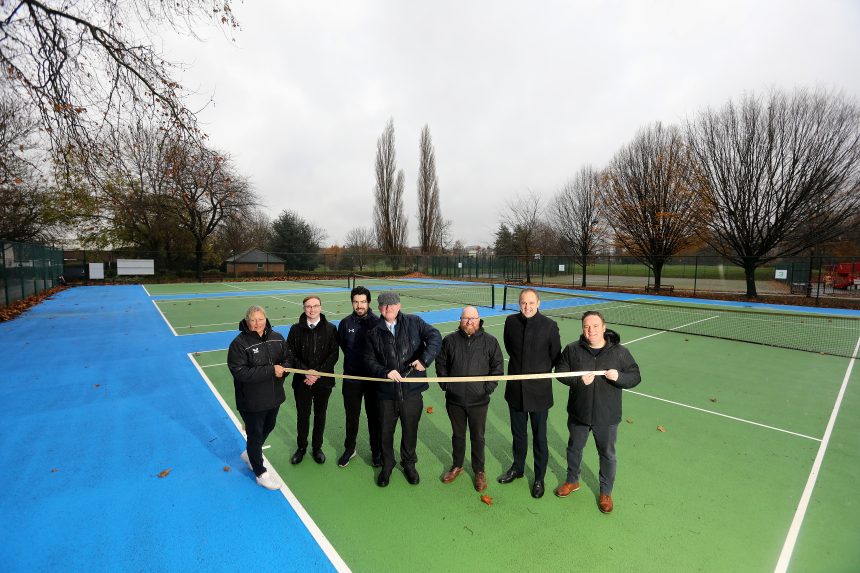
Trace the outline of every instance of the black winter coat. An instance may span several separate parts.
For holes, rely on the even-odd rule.
[[[233,377],[237,409],[241,411],[258,412],[269,410],[285,402],[284,379],[275,377],[274,364],[279,364],[285,367],[291,367],[291,356],[284,337],[280,333],[273,331],[268,319],[262,336],[249,329],[244,318],[239,325],[240,334],[232,341],[228,351],[228,367]]]
[[[503,358],[500,346],[496,338],[483,330],[481,321],[481,327],[471,336],[467,336],[461,329],[449,334],[443,339],[441,350],[436,360],[436,374],[441,377],[504,375]],[[446,401],[464,407],[478,406],[488,404],[492,393],[498,385],[497,380],[488,382],[440,383],[440,388],[446,392]]]
[[[339,354],[339,349],[336,327],[326,320],[325,315],[320,314],[320,321],[314,329],[309,328],[306,315],[302,313],[298,322],[291,327],[287,337],[287,343],[294,361],[294,368],[308,370],[333,373]],[[315,383],[331,389],[335,384],[333,377],[322,377]],[[305,375],[296,373],[293,379],[293,386],[304,385]]]
[[[559,329],[555,321],[539,312],[529,319],[518,313],[508,316],[505,322],[504,333],[504,345],[509,357],[508,374],[523,374],[550,373],[559,357],[561,348]],[[547,410],[553,406],[552,378],[523,381],[510,381],[506,382],[505,398],[511,408],[519,411],[534,412]]]
[[[613,382],[602,376],[596,376],[591,385],[585,385],[580,377],[559,378],[560,381],[570,387],[567,411],[576,423],[596,426],[617,424],[621,422],[622,410],[622,389],[636,387],[640,382],[640,372],[637,364],[628,350],[620,344],[620,336],[608,328],[603,336],[607,343],[596,357],[590,352],[588,343],[583,336],[577,341],[566,346],[556,367],[556,372],[590,371],[614,369],[619,371],[618,380]]]
[[[369,311],[362,318],[353,313],[341,320],[338,326],[338,339],[344,358],[343,373],[347,375],[370,376],[364,360],[364,355],[368,333],[381,319]],[[348,378],[343,382],[351,382]]]
[[[387,374],[392,370],[397,370],[403,375],[408,373],[407,378],[426,378],[426,371],[410,370],[409,364],[417,359],[427,368],[433,362],[440,350],[442,338],[438,330],[418,316],[401,312],[397,315],[395,331],[396,337],[390,333],[384,320],[380,319],[375,327],[369,330],[365,352],[365,364],[371,376],[378,378],[387,378]],[[427,382],[380,382],[376,394],[380,400],[403,400],[421,393],[430,387]]]

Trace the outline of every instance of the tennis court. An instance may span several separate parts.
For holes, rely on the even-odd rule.
[[[232,381],[226,366],[226,348],[249,304],[262,304],[282,334],[298,317],[303,296],[319,293],[326,316],[335,321],[350,312],[347,285],[295,283],[236,283],[229,285],[160,285],[130,297],[125,313],[147,328],[141,344],[158,345],[158,363],[147,366],[150,377],[146,390],[160,399],[148,408],[171,408],[169,430],[178,418],[186,433],[199,434],[199,439],[178,441],[192,460],[207,492],[205,514],[216,531],[248,513],[232,501],[237,496],[274,523],[258,526],[252,554],[278,569],[339,567],[360,571],[395,570],[494,570],[779,571],[789,556],[788,571],[852,571],[860,557],[855,537],[860,528],[860,512],[850,490],[860,467],[860,401],[857,370],[848,356],[857,353],[859,313],[844,312],[824,316],[762,308],[738,318],[734,305],[658,301],[660,321],[654,329],[634,325],[645,315],[630,310],[643,302],[629,295],[573,299],[568,292],[542,292],[542,310],[558,320],[564,345],[578,338],[581,310],[600,308],[641,366],[643,383],[624,394],[624,420],[619,431],[615,512],[606,516],[597,511],[597,456],[591,441],[583,458],[583,488],[566,499],[529,497],[530,467],[524,480],[501,486],[493,479],[511,465],[509,418],[501,387],[492,398],[487,424],[487,472],[493,505],[483,504],[471,484],[471,471],[449,486],[438,479],[450,466],[450,428],[441,391],[434,385],[426,392],[418,446],[420,485],[412,487],[398,471],[386,489],[376,487],[363,420],[359,438],[359,455],[346,469],[335,466],[345,434],[339,383],[330,402],[324,449],[329,462],[288,464],[295,445],[295,418],[290,393],[264,453],[290,490],[286,497],[260,489],[239,457],[243,440],[234,422]],[[456,329],[459,306],[453,303],[455,286],[398,285],[366,281],[374,294],[390,286],[401,292],[404,312],[419,312],[445,334]],[[565,480],[567,388],[558,382],[549,425],[550,465],[546,480],[548,491]],[[172,533],[194,547],[193,556],[208,569],[232,569],[235,563],[199,539],[217,538],[195,519],[193,528],[179,527]],[[498,287],[491,291],[496,305],[480,308],[486,330],[501,339],[509,293]],[[143,569],[167,568],[154,552],[133,562]],[[200,493],[189,503],[175,499],[165,513],[202,503]],[[802,346],[821,339],[826,348],[799,350],[765,345]],[[166,370],[181,380],[166,388],[156,372]],[[176,401],[194,400],[193,412],[174,411]],[[68,290],[81,295],[131,286]],[[12,564],[45,565],[44,559],[12,560]],[[47,301],[43,313],[70,301]],[[702,319],[710,331],[692,333]],[[108,460],[122,459],[122,450],[109,452]],[[284,533],[297,548],[284,550]],[[12,328],[0,327],[0,337],[9,338]],[[726,338],[749,339],[754,328],[756,344]],[[216,536],[224,544],[248,544]],[[129,319],[111,307],[115,320]],[[228,485],[211,486],[229,474]],[[142,518],[132,512],[123,523]]]

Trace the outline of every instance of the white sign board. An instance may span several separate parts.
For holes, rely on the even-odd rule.
[[[154,275],[154,260],[150,259],[117,259],[117,275]]]
[[[93,280],[97,279],[102,280],[104,279],[104,264],[99,262],[100,263],[89,263],[89,279]]]
[[[786,280],[787,278],[788,271],[785,269],[779,269],[775,270],[775,279],[782,280]]]
[[[564,272],[565,270],[565,265],[563,264],[559,264],[558,267],[559,272]]]
[[[462,262],[458,262],[457,264],[457,268],[460,269],[462,269]]]

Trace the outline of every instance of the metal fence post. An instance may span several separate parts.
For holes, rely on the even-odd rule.
[[[697,286],[697,281],[698,261],[699,257],[698,255],[695,256],[694,283],[693,294],[695,297]]]

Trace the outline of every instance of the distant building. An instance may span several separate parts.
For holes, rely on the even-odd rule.
[[[285,261],[281,258],[273,254],[254,248],[228,258],[225,262],[226,270],[227,274],[249,273],[280,274],[284,273],[285,267]]]

